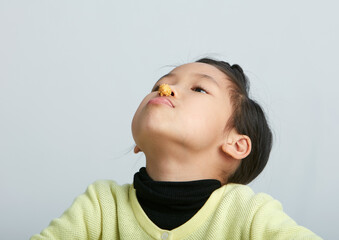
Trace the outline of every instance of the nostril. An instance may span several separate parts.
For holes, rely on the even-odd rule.
[[[172,96],[174,96],[174,92],[172,90],[171,95]]]

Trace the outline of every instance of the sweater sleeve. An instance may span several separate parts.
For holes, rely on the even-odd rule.
[[[304,227],[299,225],[291,218],[284,212],[282,206],[280,202],[265,194],[259,194],[262,195],[262,199],[266,199],[263,204],[261,204],[256,212],[252,222],[251,228],[250,239],[258,239],[266,240],[264,239],[287,240],[293,239],[296,240],[320,240],[322,239],[311,231]]]
[[[99,239],[101,232],[101,212],[100,205],[94,183],[87,188],[86,192],[76,198],[70,207],[58,218],[51,221],[50,225],[39,234],[32,236],[29,240],[37,240],[50,239],[48,240],[75,239],[79,240],[84,239]]]

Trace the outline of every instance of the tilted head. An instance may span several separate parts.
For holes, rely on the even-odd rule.
[[[136,153],[140,150],[146,154],[146,168],[151,177],[157,180],[176,181],[184,181],[213,178],[218,179],[223,183],[232,182],[246,184],[253,180],[263,169],[267,162],[271,146],[272,137],[263,113],[259,105],[248,98],[248,84],[247,79],[242,70],[238,65],[231,66],[225,62],[204,58],[192,63],[185,64],[177,67],[167,74],[159,79],[150,93],[143,99],[134,116],[132,123],[132,129],[133,137],[136,143]],[[170,92],[163,94],[165,90],[158,91],[160,86],[167,84]]]

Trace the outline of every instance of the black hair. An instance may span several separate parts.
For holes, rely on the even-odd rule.
[[[226,124],[226,130],[234,129],[240,134],[247,135],[251,140],[252,148],[250,154],[242,160],[239,166],[234,173],[228,176],[227,183],[231,183],[248,184],[258,176],[264,169],[268,161],[272,146],[272,133],[266,119],[264,112],[258,103],[249,97],[249,81],[242,68],[238,64],[231,65],[227,62],[215,60],[210,58],[202,58],[196,61],[214,66],[225,74],[232,83],[229,90],[231,102],[233,110],[232,114]]]

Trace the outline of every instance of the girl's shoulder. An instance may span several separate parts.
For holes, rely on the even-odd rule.
[[[115,197],[119,197],[119,198],[123,197],[127,197],[129,193],[129,189],[133,186],[130,184],[118,184],[116,181],[112,180],[103,179],[101,180],[97,180],[95,181],[87,187],[86,192],[86,193],[97,196],[98,198]]]
[[[273,198],[273,197],[266,193],[261,192],[259,193],[255,193],[252,188],[246,185],[233,183],[229,183],[229,184],[224,185],[224,192],[223,196],[230,201],[230,200],[238,203],[239,204],[243,204],[247,205],[250,201],[252,205],[262,205],[271,201],[278,201]]]
[[[99,188],[103,188],[107,187],[114,188],[128,188],[132,185],[130,184],[120,184],[113,180],[107,179],[99,179],[95,181],[89,186],[93,186]]]
[[[250,239],[256,238],[257,239],[315,239],[320,240],[321,238],[306,228],[297,224],[288,214],[283,211],[283,208],[281,203],[268,194],[264,193],[255,193],[249,186],[231,183],[224,186],[223,198],[220,202],[220,212],[224,213],[225,217],[224,221],[231,219],[233,226],[230,228],[235,228],[240,225],[245,227]]]

